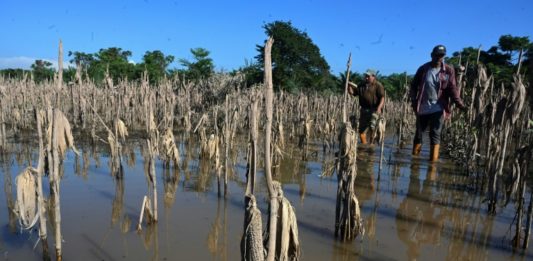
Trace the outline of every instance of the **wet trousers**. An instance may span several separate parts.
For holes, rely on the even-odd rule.
[[[416,130],[414,140],[414,144],[422,144],[423,139],[423,135],[429,127],[429,136],[431,145],[435,145],[440,144],[441,133],[444,123],[444,118],[443,111],[439,111],[441,112],[437,112],[425,115],[417,115],[416,124]]]

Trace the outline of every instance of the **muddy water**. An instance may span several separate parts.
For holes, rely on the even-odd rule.
[[[319,177],[332,160],[331,153],[323,154],[321,144],[311,145],[306,157],[297,149],[287,149],[287,154],[275,172],[283,184],[284,192],[296,210],[303,260],[486,260],[533,259],[531,246],[524,255],[514,254],[508,245],[512,235],[508,227],[514,216],[514,204],[498,209],[498,216],[488,216],[483,198],[472,193],[467,185],[469,181],[446,158],[437,164],[429,164],[427,160],[428,150],[423,150],[421,158],[412,158],[409,148],[396,148],[389,140],[384,151],[386,160],[379,174],[379,149],[363,147],[359,155],[356,193],[361,206],[365,229],[365,235],[350,243],[339,242],[333,238],[337,177]],[[139,142],[133,142],[127,147],[123,158],[125,177],[120,182],[110,176],[106,148],[82,147],[82,154],[78,157],[69,152],[64,163],[64,177],[61,183],[61,203],[64,259],[72,260],[240,260],[240,240],[243,229],[243,195],[245,179],[245,160],[242,151],[233,156],[235,163],[229,185],[229,195],[227,200],[217,198],[217,181],[208,161],[198,161],[198,152],[181,146],[183,164],[178,171],[165,169],[159,160],[156,165],[159,200],[159,223],[151,227],[143,226],[142,232],[135,232],[143,196],[149,193],[143,156]],[[43,260],[40,242],[36,248],[37,231],[21,231],[8,208],[16,199],[15,177],[28,163],[30,149],[18,144],[13,146],[14,153],[4,157],[2,161],[0,185],[4,192],[0,194],[0,260]],[[263,179],[258,184],[259,204],[264,216],[267,208]],[[54,250],[52,229],[49,223],[49,248]],[[43,183],[48,195],[48,178]],[[36,156],[33,152],[32,159],[35,165]]]

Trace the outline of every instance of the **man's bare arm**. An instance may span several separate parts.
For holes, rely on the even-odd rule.
[[[354,83],[352,82],[348,82],[348,93],[353,96],[356,96],[358,86]]]

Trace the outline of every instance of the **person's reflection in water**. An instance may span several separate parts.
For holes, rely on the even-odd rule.
[[[371,239],[373,239],[375,234],[376,220],[376,209],[378,202],[373,202],[369,200],[371,200],[376,188],[374,177],[374,157],[372,157],[372,154],[367,154],[365,159],[358,162],[358,170],[356,179],[355,184],[355,191],[361,208],[366,204],[371,207],[374,211],[367,217],[363,216],[364,223],[365,227],[365,236],[367,236]]]
[[[357,168],[357,174],[355,182],[355,192],[361,207],[363,202],[368,201],[371,197],[375,189],[374,170],[374,159],[371,157],[369,157],[364,160],[358,161]]]
[[[396,226],[398,238],[407,245],[407,256],[409,260],[415,260],[419,258],[421,245],[426,244],[433,245],[439,243],[440,235],[444,221],[444,211],[435,206],[433,202],[432,188],[436,178],[436,167],[432,165],[428,166],[426,178],[423,182],[422,187],[420,187],[420,166],[416,162],[411,167],[411,173],[407,195],[400,204],[396,217]]]

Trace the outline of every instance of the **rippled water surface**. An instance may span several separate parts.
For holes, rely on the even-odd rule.
[[[333,237],[337,182],[335,177],[320,177],[324,169],[328,169],[333,159],[332,153],[323,154],[321,142],[311,145],[305,161],[302,151],[296,148],[287,148],[284,158],[274,172],[282,182],[285,195],[291,202],[297,215],[303,260],[484,260],[533,259],[531,246],[524,255],[513,252],[509,246],[514,230],[508,227],[514,217],[514,204],[499,208],[497,216],[488,216],[483,198],[469,190],[468,179],[445,158],[435,165],[427,162],[428,150],[423,150],[421,158],[411,158],[410,148],[399,148],[388,141],[385,147],[385,161],[379,174],[379,148],[362,147],[359,156],[356,194],[361,205],[366,235],[349,243],[339,242]],[[239,260],[244,211],[243,205],[246,161],[245,156],[246,145],[240,144],[232,158],[234,162],[227,199],[218,198],[216,177],[211,160],[198,160],[198,146],[193,142],[181,143],[182,164],[178,170],[166,169],[159,160],[156,165],[159,205],[159,223],[153,226],[144,225],[141,232],[136,231],[143,196],[149,193],[141,141],[129,143],[124,152],[124,180],[117,180],[110,175],[107,148],[81,146],[81,156],[69,152],[64,162],[64,176],[61,183],[61,205],[64,260]],[[36,164],[36,152],[23,142],[13,145],[9,154],[3,156],[0,183],[3,192],[0,196],[0,260],[43,260],[43,255],[36,231],[21,231],[10,209],[16,199],[15,176],[27,165],[31,153],[32,163]],[[265,221],[266,208],[264,175],[260,171],[257,187],[258,202]],[[53,229],[48,224],[48,246],[54,250]],[[44,178],[44,192],[48,195],[48,178]]]

